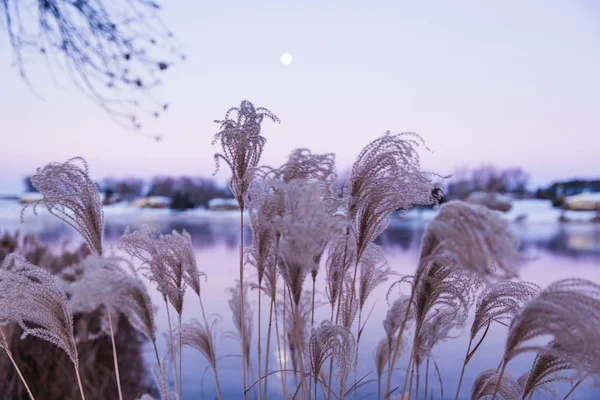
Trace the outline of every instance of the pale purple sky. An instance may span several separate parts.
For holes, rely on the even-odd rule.
[[[336,152],[339,169],[347,169],[363,146],[389,129],[394,132],[413,131],[420,134],[434,153],[422,155],[425,168],[447,175],[457,166],[491,163],[501,166],[521,166],[531,173],[534,185],[573,176],[598,177],[600,146],[600,6],[593,0],[571,1],[434,2],[368,1],[179,1],[165,2],[164,18],[181,43],[188,60],[164,75],[164,85],[156,94],[171,103],[167,115],[144,126],[145,134],[165,136],[159,144],[120,128],[59,74],[57,85],[46,71],[42,58],[29,64],[30,79],[47,100],[41,102],[18,77],[4,31],[0,37],[0,187],[19,187],[22,176],[47,163],[81,155],[88,160],[93,177],[136,175],[146,177],[161,174],[207,175],[213,172],[215,147],[210,144],[217,127],[212,121],[223,117],[225,110],[245,99],[273,110],[282,120],[280,126],[265,122],[263,131],[268,140],[262,163],[278,165],[292,149],[305,146],[316,152]],[[289,51],[295,59],[290,66],[282,66],[279,55]]]

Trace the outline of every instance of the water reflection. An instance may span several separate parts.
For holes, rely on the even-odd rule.
[[[220,332],[233,329],[225,288],[233,286],[237,271],[239,236],[238,228],[239,220],[233,215],[221,218],[199,219],[174,217],[148,218],[123,218],[107,217],[105,235],[107,245],[114,244],[128,226],[135,230],[146,224],[164,233],[184,229],[191,233],[199,265],[208,276],[208,284],[203,286],[203,296],[208,313],[218,313],[224,317]],[[538,257],[522,269],[520,277],[543,286],[565,277],[578,277],[600,282],[600,224],[514,224],[514,231],[521,240],[524,248]],[[425,224],[414,220],[394,220],[387,229],[377,240],[386,250],[390,266],[397,274],[412,274],[416,265],[419,247]],[[374,370],[372,351],[384,334],[381,322],[385,318],[387,283],[374,292],[366,309],[374,308],[361,340],[358,369],[359,377]],[[460,399],[468,398],[473,380],[480,371],[497,366],[504,344],[506,328],[497,324],[489,333],[480,349],[467,367]],[[467,337],[462,335],[457,339],[442,343],[433,351],[444,381],[445,398],[453,396],[467,344]],[[217,351],[224,398],[229,399],[241,398],[240,385],[239,342],[223,338],[218,344]],[[38,234],[45,243],[59,243],[66,239],[78,240],[73,231],[53,218],[43,217],[30,217],[22,227],[16,218],[12,220],[0,220],[0,230],[20,229]],[[185,398],[201,398],[201,381],[206,398],[214,398],[215,393],[210,372],[201,379],[206,363],[199,354],[187,349],[184,354],[184,382]],[[510,363],[509,368],[514,375],[518,376],[530,367],[534,355],[527,354]],[[150,295],[158,308],[157,322],[160,331],[165,332],[167,328],[166,316],[161,296],[154,291]],[[190,293],[185,297],[184,320],[200,317],[197,300]],[[269,381],[269,398],[281,398],[281,378],[275,373]],[[579,400],[599,398],[596,392],[585,384],[577,390]],[[430,389],[439,399],[440,387],[436,377],[432,374],[429,379]],[[273,339],[270,363],[274,369],[278,368],[276,344]],[[328,306],[316,311],[316,322],[329,318]],[[377,390],[374,385],[364,385],[358,397],[365,396]],[[324,285],[318,277],[317,291],[324,297]],[[252,353],[256,357],[256,326],[254,330]],[[394,380],[402,380],[405,372],[397,370]],[[398,365],[403,369],[408,361],[406,356],[401,358]],[[247,245],[251,240],[250,229],[246,227],[245,236]],[[262,327],[268,326],[268,317],[263,313]],[[153,353],[148,348],[147,361],[153,362]],[[256,308],[256,292],[252,291],[252,304]],[[265,334],[263,329],[262,346],[266,348]],[[268,304],[263,298],[262,309],[268,309]],[[160,344],[162,351],[166,348],[164,340]],[[559,393],[565,393],[564,387],[559,387]],[[249,269],[246,276],[252,276],[253,272]]]

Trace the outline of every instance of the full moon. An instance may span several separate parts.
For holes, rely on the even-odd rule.
[[[284,65],[289,65],[291,64],[293,59],[291,54],[289,53],[285,53],[281,55],[281,63]]]

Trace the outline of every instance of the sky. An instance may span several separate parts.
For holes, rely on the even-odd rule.
[[[210,175],[214,170],[213,154],[220,149],[210,143],[218,127],[213,121],[245,99],[270,109],[281,118],[281,124],[263,123],[263,133],[267,141],[261,164],[280,165],[293,148],[306,147],[317,153],[335,152],[340,172],[348,169],[361,148],[387,131],[419,133],[432,151],[422,153],[423,168],[445,175],[462,166],[477,166],[487,162],[501,167],[518,166],[529,172],[533,186],[574,177],[600,177],[600,110],[600,4],[592,0],[571,1],[433,2],[385,1],[272,1],[167,1],[162,15],[188,58],[163,75],[163,85],[151,94],[171,104],[167,114],[144,125],[143,134],[164,136],[159,144],[115,124],[99,107],[80,93],[65,76],[50,76],[41,57],[27,64],[30,80],[45,100],[38,98],[17,75],[5,33],[0,34],[0,192],[20,188],[22,176],[47,163],[82,155],[89,162],[92,178],[167,175]],[[287,51],[293,55],[292,65],[282,66],[279,57]],[[229,173],[222,171],[217,177],[224,180]]]

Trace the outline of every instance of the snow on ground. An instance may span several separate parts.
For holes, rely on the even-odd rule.
[[[591,221],[598,213],[594,211],[565,211],[553,207],[549,201],[535,199],[513,200],[511,210],[503,214],[508,220],[516,222],[520,220],[528,225],[533,224],[556,224],[562,214],[570,222],[578,223]],[[164,208],[160,209],[138,208],[126,203],[111,204],[104,207],[104,213],[107,218],[114,218],[130,216],[139,219],[152,219],[164,217],[170,218],[219,219],[239,218],[238,210],[216,211],[199,208],[182,211],[176,211]],[[412,209],[405,213],[395,214],[392,218],[392,223],[399,221],[412,221],[419,224],[425,223],[433,219],[437,214],[437,210],[427,209]],[[20,216],[23,205],[15,200],[0,199],[0,219],[14,219]],[[37,209],[39,215],[44,215],[49,213],[40,205]],[[33,212],[29,210],[24,216],[32,216]]]
[[[569,222],[589,222],[598,214],[593,211],[572,211],[568,210],[564,211],[558,208],[553,208],[551,202],[546,200],[532,199],[526,199],[522,200],[513,200],[511,210],[502,214],[511,221],[516,221],[524,218],[524,221],[529,224],[533,223],[538,224],[552,223],[553,224],[558,222],[561,214],[565,216]],[[398,216],[402,219],[416,220],[427,222],[434,218],[437,214],[437,210],[427,209],[412,209],[405,213]]]

